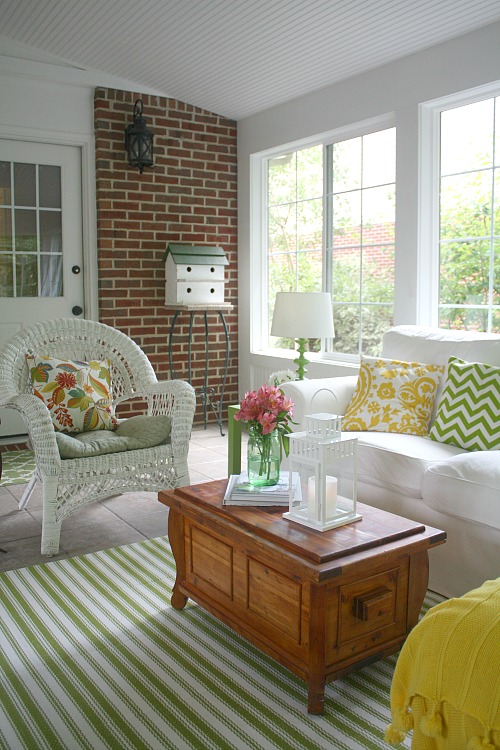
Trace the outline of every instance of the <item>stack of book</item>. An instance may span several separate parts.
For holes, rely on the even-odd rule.
[[[289,472],[281,471],[277,485],[257,487],[249,483],[247,472],[243,472],[238,475],[230,475],[223,502],[224,505],[254,506],[289,506]],[[298,476],[294,472],[293,480],[298,483]]]

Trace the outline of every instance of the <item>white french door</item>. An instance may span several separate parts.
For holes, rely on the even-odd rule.
[[[0,349],[15,332],[34,321],[75,316],[85,317],[84,303],[82,229],[81,150],[77,147],[0,139]],[[0,438],[25,434],[24,422],[12,409],[0,409]]]

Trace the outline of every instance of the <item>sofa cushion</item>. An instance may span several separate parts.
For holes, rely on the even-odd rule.
[[[167,442],[171,429],[171,421],[168,416],[160,415],[155,416],[139,415],[119,422],[117,429],[113,431],[106,430],[80,433],[76,435],[69,435],[60,432],[56,432],[56,440],[61,458],[66,459],[89,457],[131,450],[150,448]]]
[[[442,366],[378,358],[361,357],[360,371],[356,388],[343,420],[343,429],[347,431],[358,430],[423,435],[427,433],[435,395],[440,380],[444,370]]]
[[[481,363],[469,363],[453,357],[449,361],[445,386],[430,433],[431,439],[442,442],[453,444],[471,451],[500,449],[500,368]]]
[[[358,480],[412,497],[422,498],[421,488],[423,476],[429,465],[436,461],[441,461],[464,452],[463,450],[454,446],[434,442],[427,437],[389,433],[365,432],[348,432],[348,438],[358,438]]]
[[[500,453],[496,451],[483,451],[481,452],[467,452],[429,465],[422,480],[422,498],[428,506],[446,514],[500,529]]]
[[[468,361],[476,361],[485,362],[492,365],[500,366],[500,335],[491,333],[480,333],[473,331],[464,331],[430,328],[411,325],[402,325],[391,328],[384,334],[382,356],[410,361],[428,362],[442,365],[446,365],[451,356],[458,357]]]
[[[415,361],[446,365],[451,356],[458,357],[466,361],[484,362],[491,365],[500,366],[500,334],[484,333],[472,331],[440,329],[410,325],[394,326],[385,333],[383,338],[382,357],[397,358],[408,361]],[[434,418],[444,389],[445,378],[442,378],[435,399],[431,422]]]

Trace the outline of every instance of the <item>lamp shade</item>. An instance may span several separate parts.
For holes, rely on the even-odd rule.
[[[329,293],[313,292],[277,292],[271,331],[272,336],[297,339],[320,338],[330,338],[334,336],[334,329],[331,297]]]

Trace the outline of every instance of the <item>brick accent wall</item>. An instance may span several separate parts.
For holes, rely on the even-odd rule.
[[[160,380],[169,379],[168,338],[174,312],[165,308],[165,268],[162,257],[169,242],[220,245],[226,253],[229,263],[225,270],[225,301],[234,305],[233,310],[225,314],[230,340],[230,360],[223,407],[238,401],[237,374],[237,140],[236,123],[221,116],[176,100],[109,89],[100,88],[95,90],[94,103],[96,154],[98,269],[99,273],[99,316],[101,321],[129,334],[147,354]],[[138,169],[130,167],[124,145],[124,130],[133,120],[133,106],[137,97],[143,100],[143,114],[148,128],[154,135],[154,166],[140,174]],[[209,311],[209,352],[208,387],[215,389],[214,398],[219,399],[225,352],[224,332],[218,314]],[[192,346],[192,383],[195,388],[203,387],[205,374],[205,330],[203,314],[197,313],[194,319]],[[176,323],[173,350],[176,377],[187,379],[189,314],[183,312]],[[196,422],[203,420],[202,401],[198,398]],[[208,419],[213,422],[215,417],[208,408]]]

